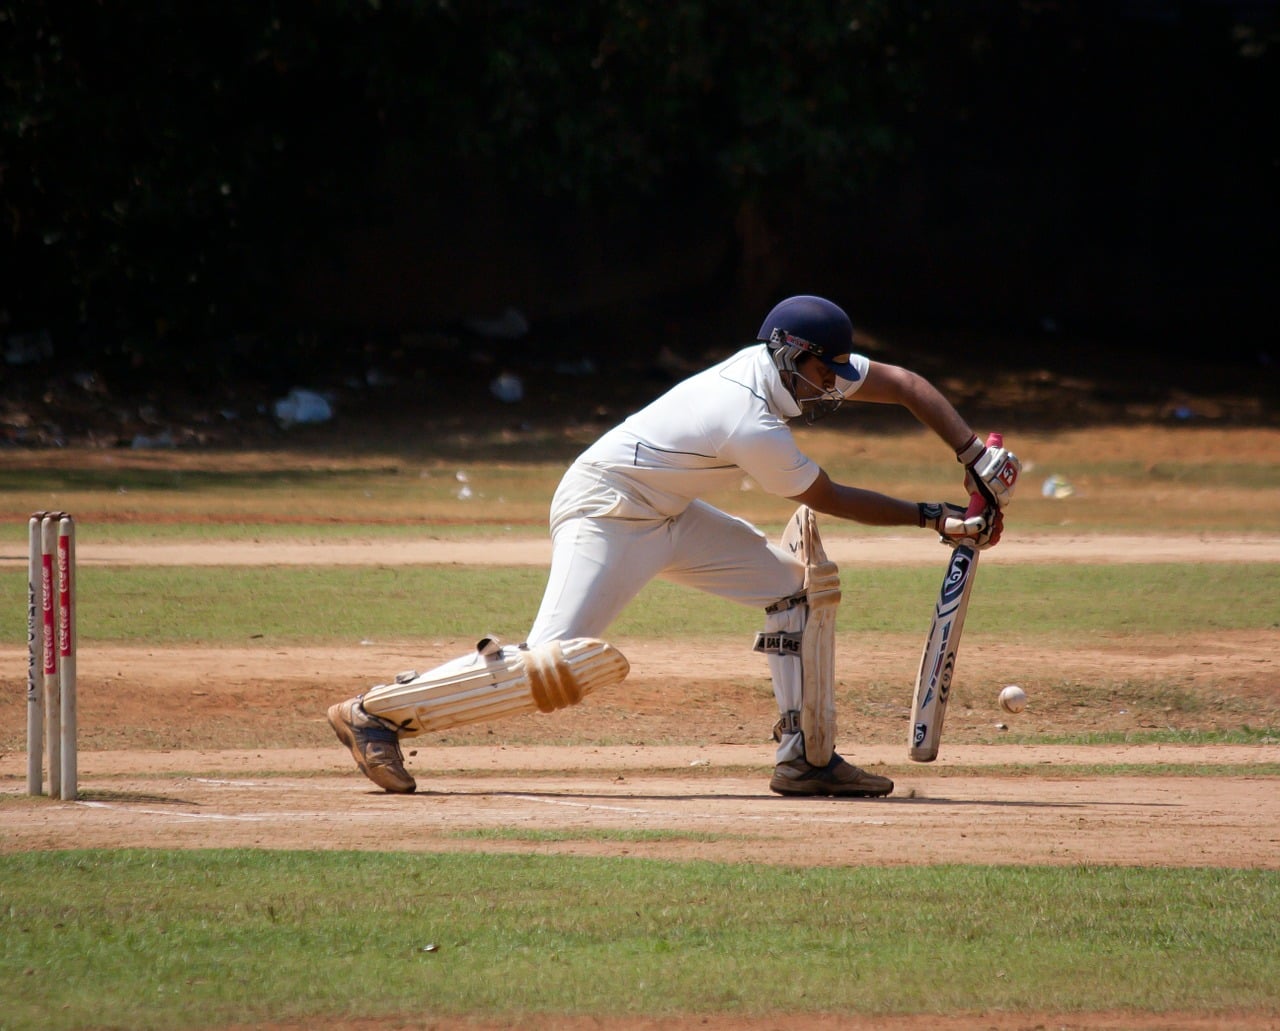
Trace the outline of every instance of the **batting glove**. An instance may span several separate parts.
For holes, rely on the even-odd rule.
[[[1011,501],[1021,469],[1021,463],[1015,455],[1003,447],[993,448],[983,444],[975,434],[966,445],[957,451],[957,458],[967,470],[965,486],[968,491],[979,493],[990,508],[1002,509]]]
[[[952,547],[963,544],[982,550],[998,543],[1003,529],[1003,516],[1000,509],[989,506],[974,515],[969,515],[964,507],[946,502],[933,503],[919,502],[917,506],[919,514],[919,526],[932,528],[938,533],[942,542]]]

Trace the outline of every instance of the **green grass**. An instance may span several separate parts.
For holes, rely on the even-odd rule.
[[[1198,490],[1226,487],[1273,491],[1280,488],[1280,467],[1272,463],[1249,461],[1226,461],[1215,458],[1197,460],[1148,462],[1143,460],[1084,462],[1074,467],[1059,462],[1054,468],[1068,479],[1091,476],[1106,482],[1121,482],[1156,486],[1179,485]]]
[[[278,467],[267,470],[100,467],[0,469],[0,508],[8,514],[6,536],[14,536],[30,511],[53,508],[67,510],[78,516],[88,531],[109,540],[130,524],[161,523],[183,518],[217,525],[292,523],[315,526],[399,524],[401,534],[406,526],[476,522],[491,527],[509,519],[521,524],[546,527],[548,501],[565,467],[546,463],[525,465],[487,464],[404,466],[373,461],[360,466]]]
[[[105,1026],[154,1029],[264,1022],[463,1015],[507,1019],[534,1014],[646,1015],[787,1013],[801,1022],[805,1012],[958,1014],[997,1010],[1273,1010],[1280,1005],[1280,872],[1254,870],[978,867],[792,869],[744,865],[562,857],[234,851],[90,851],[0,856],[4,947],[0,963],[5,1028],[55,1029]]]
[[[392,555],[387,565],[368,567],[80,567],[78,622],[82,642],[146,641],[152,643],[326,643],[475,636],[478,628],[519,640],[533,620],[546,579],[541,568],[396,566]],[[1068,639],[1082,635],[1169,635],[1215,630],[1280,628],[1280,565],[1211,564],[1169,565],[994,565],[984,569],[966,627],[987,634]],[[937,568],[846,570],[840,626],[855,633],[923,633],[938,581]],[[741,635],[757,631],[761,616],[754,610],[660,581],[647,586],[610,631],[615,636],[671,637]],[[25,637],[26,568],[13,567],[0,572],[6,603],[0,616],[0,631],[11,641]]]
[[[287,509],[308,510],[312,506],[295,503],[300,497],[364,497],[368,494],[383,494],[392,500],[408,496],[419,498],[456,497],[463,483],[470,485],[474,497],[488,492],[495,497],[511,491],[516,497],[535,490],[545,503],[564,469],[562,464],[545,462],[522,465],[483,463],[406,465],[375,460],[353,464],[332,464],[320,460],[314,465],[276,466],[266,469],[227,469],[128,467],[0,468],[0,491],[7,495],[35,493],[82,494],[127,507],[129,495],[140,495],[153,501],[186,499],[196,494],[215,499],[238,497],[255,502],[259,511],[272,511],[278,501],[284,501]]]

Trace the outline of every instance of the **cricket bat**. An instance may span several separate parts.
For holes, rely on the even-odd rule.
[[[913,694],[908,755],[912,761],[931,762],[937,757],[962,632],[979,558],[978,550],[968,545],[958,545],[953,550],[948,562],[929,630],[925,642]],[[980,495],[973,493],[967,515],[974,515],[981,511],[984,503]],[[987,440],[988,447],[1001,447],[1003,442],[1001,433],[992,433]]]

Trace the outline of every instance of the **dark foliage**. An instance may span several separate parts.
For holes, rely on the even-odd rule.
[[[461,306],[517,300],[538,313],[565,316],[599,303],[694,291],[751,303],[788,289],[830,289],[876,318],[1020,324],[1050,310],[1083,325],[1200,332],[1230,309],[1255,337],[1276,268],[1278,147],[1274,5],[1261,2],[971,3],[852,0],[536,3],[519,0],[170,2],[12,0],[0,4],[3,308],[15,333],[48,328],[61,348],[123,369],[157,364],[206,376],[262,359],[262,333],[297,366],[329,359],[340,329],[410,330],[458,318]],[[567,250],[578,259],[554,279],[531,257]],[[682,267],[664,257],[702,249],[708,256]],[[615,270],[626,286],[598,287]],[[635,257],[654,254],[658,275]]]

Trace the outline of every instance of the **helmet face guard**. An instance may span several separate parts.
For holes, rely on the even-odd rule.
[[[811,355],[821,358],[820,350],[812,343],[780,329],[773,329],[767,342],[772,357],[780,373],[787,373],[783,380],[800,409],[802,418],[809,425],[837,411],[846,398],[835,388],[828,389],[806,377],[798,370],[798,362],[806,356]],[[798,396],[796,384],[799,380],[807,383],[817,392],[814,396],[803,398]]]
[[[813,424],[837,411],[844,404],[845,396],[834,389],[824,392],[821,396],[797,401],[801,409],[801,415],[807,425]]]

